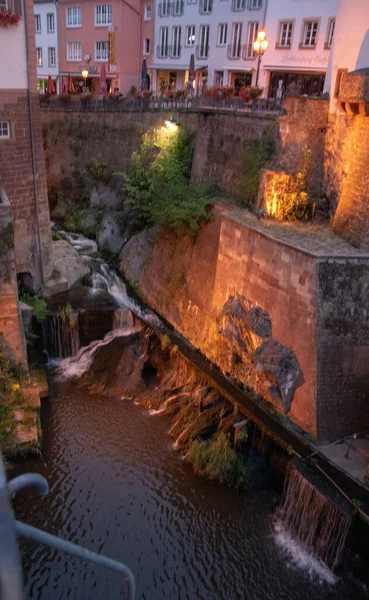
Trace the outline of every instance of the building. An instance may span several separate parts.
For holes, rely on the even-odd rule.
[[[265,28],[269,41],[268,49],[262,60],[262,68],[259,82],[261,87],[267,89],[269,96],[275,97],[278,87],[284,91],[292,84],[301,95],[317,96],[323,93],[325,76],[327,71],[330,52],[332,46],[335,30],[335,18],[339,0],[275,0],[269,0],[266,18]]]
[[[0,328],[6,348],[16,361],[25,362],[25,356],[20,325],[17,292],[17,276],[28,289],[38,290],[49,277],[51,268],[51,233],[45,167],[38,95],[36,89],[36,63],[33,1],[1,0],[11,23],[6,27],[0,27],[0,56],[7,58],[0,60],[0,225],[1,233],[0,240],[2,263],[0,271]],[[13,244],[9,232],[14,232],[14,256],[10,248]]]
[[[101,88],[100,83],[100,74],[103,63],[105,65],[107,84],[107,91],[113,93],[118,91],[127,93],[132,86],[139,88],[143,55],[151,64],[152,41],[151,26],[152,28],[153,6],[152,1],[133,0],[129,3],[122,0],[113,0],[108,4],[99,4],[89,0],[78,4],[73,0],[60,0],[58,6],[59,40],[59,56],[60,76],[63,89],[68,75],[72,75],[76,91],[85,87],[81,72],[88,71],[86,85],[91,92],[99,93]]]
[[[48,0],[34,0],[35,39],[36,49],[37,77],[37,89],[40,91],[45,91],[49,74],[51,75],[56,85],[56,90],[59,91],[59,85],[58,76],[59,72],[58,57],[58,41],[57,6],[56,2]]]
[[[329,52],[333,37],[338,0],[259,0],[160,0],[156,5],[154,37],[154,59],[153,63],[154,89],[159,93],[169,89],[180,89],[186,86],[191,53],[195,54],[196,86],[199,92],[204,85],[230,85],[238,88],[243,85],[255,84],[258,61],[253,49],[253,44],[260,29],[265,29],[270,45],[262,59],[259,82],[268,95],[274,95],[278,86],[284,89],[293,82],[303,94],[322,94],[325,74],[328,64]]]

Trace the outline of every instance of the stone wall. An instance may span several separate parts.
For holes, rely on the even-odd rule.
[[[14,226],[14,233],[17,273],[30,273],[37,288],[48,278],[51,268],[50,261],[51,239],[46,177],[38,93],[29,94],[26,89],[9,89],[1,88],[0,93],[0,120],[10,122],[10,139],[1,139],[0,150],[0,184],[5,190],[10,201]],[[27,34],[29,46],[28,61],[29,87],[32,91],[36,89],[36,60],[34,40],[34,25],[33,4],[31,0],[26,0],[25,5],[27,17]]]
[[[10,203],[4,191],[0,189],[0,331],[3,346],[8,355],[17,363],[27,367],[26,348],[21,316],[18,300],[17,279],[15,260],[13,232],[13,226],[11,216]]]

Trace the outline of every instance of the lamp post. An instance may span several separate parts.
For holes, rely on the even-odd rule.
[[[84,84],[83,89],[84,93],[88,92],[87,91],[87,86],[86,84],[88,75],[88,71],[89,70],[85,69],[83,70],[82,71],[82,75]]]
[[[260,70],[261,58],[267,49],[269,44],[268,40],[266,38],[266,34],[263,30],[258,32],[258,36],[253,45],[254,52],[258,55],[257,71],[256,76],[256,87],[258,86],[259,74]]]

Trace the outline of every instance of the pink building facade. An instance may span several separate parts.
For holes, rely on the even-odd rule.
[[[105,65],[108,92],[128,92],[132,86],[139,88],[141,80],[141,70],[142,60],[145,55],[148,64],[151,64],[153,8],[146,8],[152,4],[143,0],[132,0],[128,3],[123,0],[115,0],[102,4],[94,0],[60,0],[58,6],[59,48],[60,91],[66,90],[68,74],[72,75],[76,92],[83,89],[84,85],[82,71],[88,71],[86,85],[91,92],[100,93],[100,75],[102,66]]]

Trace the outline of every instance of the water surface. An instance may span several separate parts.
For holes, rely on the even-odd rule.
[[[275,495],[272,490],[260,490],[239,494],[198,478],[173,450],[168,421],[162,415],[150,416],[145,409],[127,400],[97,396],[68,383],[60,391],[56,400],[50,401],[44,416],[44,452],[42,461],[21,464],[21,470],[37,470],[47,477],[50,485],[50,494],[42,500],[29,491],[21,492],[16,503],[17,517],[57,535],[126,563],[135,575],[138,600],[312,600],[348,600],[355,597],[339,583],[334,586],[310,577],[304,570],[292,567],[275,540],[272,514]],[[121,598],[122,582],[120,575],[45,548],[22,541],[27,598],[34,600],[113,600]]]

